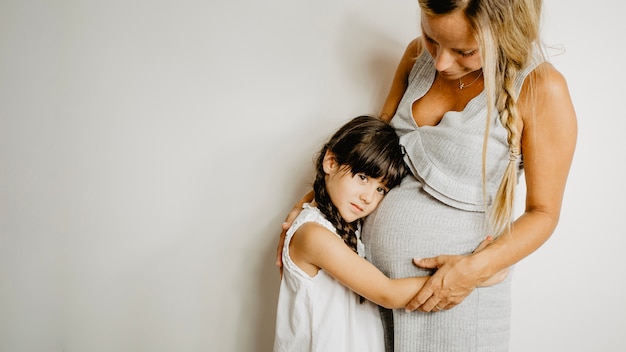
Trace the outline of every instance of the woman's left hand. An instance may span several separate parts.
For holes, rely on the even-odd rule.
[[[425,284],[415,297],[407,304],[406,309],[412,311],[417,309],[424,312],[438,311],[452,308],[462,302],[476,287],[482,280],[477,279],[477,273],[471,259],[471,255],[442,255],[430,258],[414,259],[414,264],[422,268],[438,269]]]

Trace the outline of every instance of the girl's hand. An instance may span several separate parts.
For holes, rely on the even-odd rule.
[[[485,237],[478,246],[472,253],[476,253],[479,252],[484,249],[490,244],[493,242],[493,236],[490,235]]]
[[[478,286],[482,287],[491,286],[499,283],[503,281],[507,277],[509,272],[509,268],[505,268],[498,272],[490,278],[485,281]]]

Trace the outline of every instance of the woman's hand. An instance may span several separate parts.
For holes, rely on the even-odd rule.
[[[276,265],[279,269],[280,277],[282,278],[283,269],[282,256],[283,249],[286,233],[291,226],[293,222],[302,210],[303,203],[311,203],[314,199],[314,192],[310,191],[296,204],[288,214],[285,220],[281,226],[282,231],[280,235],[277,247],[276,261]]]
[[[414,264],[423,268],[438,269],[406,307],[407,310],[412,311],[416,309],[425,312],[437,311],[452,308],[462,302],[482,281],[477,277],[477,273],[472,262],[471,255],[442,255],[430,258],[414,259]]]
[[[282,262],[282,255],[284,243],[287,231],[291,226],[296,217],[298,216],[302,209],[300,206],[300,208],[294,207],[288,214],[284,222],[282,223],[281,228],[282,230],[279,239],[277,248],[276,261],[276,265],[279,269],[280,275],[282,279],[282,269],[283,271]]]
[[[425,312],[436,311],[452,308],[460,303],[478,286],[488,286],[496,284],[504,280],[508,274],[510,269],[506,268],[498,272],[486,280],[480,279],[478,275],[479,271],[472,269],[476,267],[473,262],[471,255],[464,256],[462,255],[442,255],[432,258],[414,259],[414,264],[420,267],[425,268],[438,269],[411,302],[405,308],[412,311],[418,309]],[[487,236],[474,251],[473,254],[477,253],[483,250],[493,242],[493,236]]]

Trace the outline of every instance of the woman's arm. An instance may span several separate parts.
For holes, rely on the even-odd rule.
[[[522,118],[522,151],[527,189],[525,211],[513,224],[510,231],[503,234],[484,250],[465,256],[441,256],[415,261],[421,267],[438,269],[417,296],[407,305],[407,309],[429,311],[436,306],[448,309],[460,303],[479,284],[500,270],[518,262],[539,248],[552,234],[558,222],[567,178],[575,149],[577,130],[576,116],[564,76],[546,62],[542,67],[532,73],[534,79],[526,80],[520,96],[519,105]]]
[[[288,214],[286,218],[281,227],[282,229],[277,247],[276,261],[276,265],[279,269],[282,278],[282,253],[286,232],[291,226],[296,217],[298,216],[302,209],[303,204],[311,202],[314,198],[314,192],[310,191],[296,204]]]
[[[401,99],[408,85],[408,76],[414,64],[422,49],[421,38],[416,38],[408,44],[397,68],[388,95],[384,104],[380,115],[380,119],[386,122],[390,122],[395,113]]]
[[[345,286],[371,301],[387,308],[403,308],[418,291],[426,281],[427,277],[418,277],[398,279],[390,279],[369,262],[358,255],[351,249],[336,235],[320,225],[315,223],[308,223],[302,225],[295,233],[289,245],[291,260],[310,276],[315,276],[318,270],[322,269]]]

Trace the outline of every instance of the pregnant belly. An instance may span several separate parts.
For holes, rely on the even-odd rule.
[[[472,252],[484,237],[484,213],[461,210],[445,204],[429,195],[417,180],[408,176],[400,186],[393,189],[385,197],[376,210],[364,222],[362,236],[368,259],[387,275],[395,278],[430,274],[430,272],[415,267],[412,263],[413,258],[433,257],[442,254],[464,254]]]

